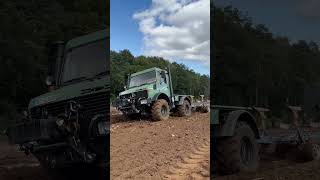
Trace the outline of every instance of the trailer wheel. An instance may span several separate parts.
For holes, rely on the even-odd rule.
[[[178,106],[177,110],[178,108],[178,115],[182,117],[185,116],[190,116],[191,114],[191,106],[188,100],[184,100],[183,104],[179,106]]]
[[[253,132],[251,128],[244,122],[238,122],[236,126],[235,132],[234,136],[224,139],[220,139],[217,143],[217,156],[216,154],[217,162],[217,167],[218,173],[223,174],[232,174],[236,173],[240,171],[254,171],[257,169],[259,161],[259,149]]]
[[[316,160],[320,160],[320,146],[317,144],[309,143],[307,143],[303,145],[302,150],[304,158],[304,160],[309,161]]]
[[[156,120],[167,120],[169,118],[170,110],[169,106],[167,101],[163,99],[160,99],[156,101],[153,105],[151,110],[153,119]]]

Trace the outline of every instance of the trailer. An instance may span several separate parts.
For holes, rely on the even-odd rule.
[[[291,116],[291,123],[284,128],[272,129],[267,129],[265,123],[267,119],[267,113],[271,111],[267,108],[255,107],[245,107],[231,106],[211,105],[211,138],[215,146],[213,146],[213,172],[221,174],[231,174],[243,171],[255,171],[259,165],[260,153],[271,150],[274,153],[285,154],[292,151],[299,151],[299,155],[306,160],[315,160],[320,159],[320,152],[319,148],[320,138],[320,132],[303,123],[298,113],[302,111],[302,107],[291,106],[287,106]]]

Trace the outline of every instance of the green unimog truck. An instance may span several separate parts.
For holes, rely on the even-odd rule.
[[[18,119],[16,124],[8,128],[6,132],[11,142],[15,144],[19,144],[21,149],[27,154],[31,153],[39,160],[41,165],[52,174],[59,175],[59,173],[70,174],[75,173],[72,175],[86,173],[79,169],[76,171],[68,171],[74,167],[91,167],[95,169],[107,168],[109,159],[109,98],[108,98],[110,86],[109,82],[109,65],[107,60],[109,49],[109,36],[106,30],[101,31],[78,37],[67,42],[57,42],[52,46],[49,61],[49,75],[46,81],[49,88],[49,92],[34,98],[30,100],[27,111],[21,119]],[[86,168],[87,173],[91,168]]]
[[[192,111],[193,99],[191,95],[178,95],[173,93],[172,81],[170,69],[166,70],[154,67],[154,68],[147,69],[142,71],[131,74],[128,78],[127,86],[125,87],[125,91],[120,92],[119,96],[115,102],[115,106],[125,115],[130,118],[135,118],[142,115],[152,115],[153,120],[165,120],[169,118],[170,112],[174,112],[181,116],[190,116]]]

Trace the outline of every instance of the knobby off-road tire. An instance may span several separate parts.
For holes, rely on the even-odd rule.
[[[259,162],[259,149],[253,132],[251,128],[246,123],[242,122],[238,122],[236,126],[234,136],[224,139],[220,139],[217,143],[216,149],[217,151],[216,155],[217,163],[217,169],[218,173],[223,175],[232,174],[242,171],[254,171],[257,169]]]
[[[183,104],[179,106],[178,106],[177,110],[178,108],[178,116],[182,117],[185,116],[190,116],[191,114],[191,106],[188,100],[184,100]]]
[[[158,121],[163,120],[167,120],[169,118],[170,110],[169,106],[167,101],[163,99],[160,99],[156,101],[153,105],[151,110],[153,119]]]
[[[212,136],[214,135],[211,135],[211,144],[213,144],[212,148],[211,146],[212,150],[212,151],[210,155],[211,157],[210,164],[211,168],[210,166],[211,175],[216,175],[217,173],[217,146],[215,145],[217,145],[216,141],[217,143],[216,138],[215,140]]]

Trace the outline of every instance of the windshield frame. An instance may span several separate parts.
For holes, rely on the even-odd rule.
[[[61,86],[61,87],[76,83],[88,80],[94,78],[94,76],[81,79],[71,82],[63,82],[63,75],[65,71],[65,66],[67,58],[67,54],[74,50],[75,49],[81,48],[81,47],[101,41],[105,40],[109,40],[107,38],[103,38],[101,39],[97,39],[97,40],[82,44],[81,45],[70,48],[66,48],[66,46],[63,52],[62,61],[62,62],[60,66],[59,73],[59,78],[57,82],[58,82],[59,86]],[[108,72],[106,74],[98,76],[96,77],[99,78],[105,76],[107,76]],[[106,60],[107,62],[107,59]]]
[[[138,86],[130,86],[130,85],[132,78],[133,77],[142,75],[147,73],[154,72],[155,76],[154,75],[154,80],[147,83],[142,83],[144,84],[148,84],[152,83],[157,82],[157,75],[158,77],[157,72],[156,70],[150,70],[152,71],[147,71],[140,74],[134,75],[135,76],[130,75],[129,81],[127,85],[128,89],[129,89],[141,86],[142,84]]]

